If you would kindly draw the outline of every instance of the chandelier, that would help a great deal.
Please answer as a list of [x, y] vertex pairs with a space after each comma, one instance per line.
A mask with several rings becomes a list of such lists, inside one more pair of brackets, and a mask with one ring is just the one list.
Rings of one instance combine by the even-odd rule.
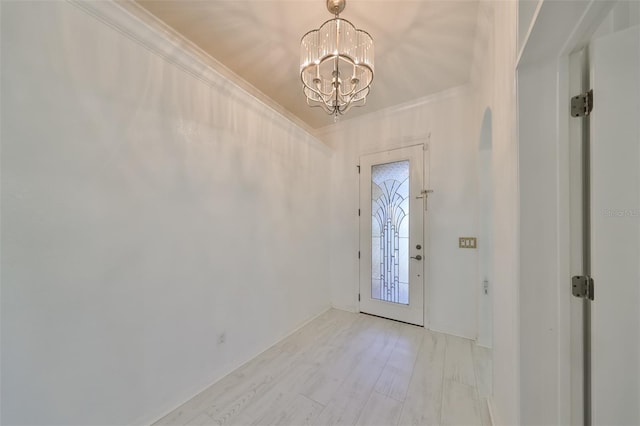
[[345, 8], [346, 0], [326, 0], [327, 9], [335, 16], [321, 25], [319, 29], [310, 31], [301, 38], [300, 74], [308, 106], [319, 107], [336, 118], [347, 112], [352, 106], [364, 106], [374, 75], [374, 46], [372, 37], [366, 32], [355, 28], [352, 23], [338, 16]]

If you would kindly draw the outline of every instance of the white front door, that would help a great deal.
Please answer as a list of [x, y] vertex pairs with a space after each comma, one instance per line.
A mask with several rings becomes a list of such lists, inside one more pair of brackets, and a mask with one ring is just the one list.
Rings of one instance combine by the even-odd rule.
[[423, 227], [425, 202], [423, 190], [423, 144], [364, 156], [360, 160], [360, 311], [417, 325], [424, 325], [424, 275], [425, 251], [423, 237]]
[[591, 81], [594, 97], [594, 107], [590, 117], [591, 133], [590, 191], [591, 197], [591, 275], [595, 282], [595, 296], [592, 303], [591, 332], [592, 417], [594, 425], [640, 425], [640, 125], [640, 27], [637, 26], [594, 40], [590, 47]]

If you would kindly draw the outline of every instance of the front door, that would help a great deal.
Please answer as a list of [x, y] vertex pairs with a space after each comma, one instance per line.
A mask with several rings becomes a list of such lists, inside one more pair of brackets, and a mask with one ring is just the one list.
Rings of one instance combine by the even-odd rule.
[[424, 325], [424, 271], [425, 253], [423, 237], [423, 226], [426, 194], [423, 190], [423, 169], [424, 157], [423, 144], [364, 156], [360, 160], [360, 311], [417, 325]]

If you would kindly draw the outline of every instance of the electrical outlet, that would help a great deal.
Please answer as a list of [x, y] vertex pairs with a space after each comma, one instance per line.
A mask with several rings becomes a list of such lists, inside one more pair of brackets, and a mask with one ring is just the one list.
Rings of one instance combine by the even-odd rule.
[[218, 344], [222, 344], [225, 343], [226, 339], [226, 333], [222, 332], [224, 333], [219, 334], [218, 339]]
[[459, 237], [459, 248], [468, 248], [473, 249], [477, 248], [477, 241], [476, 237]]

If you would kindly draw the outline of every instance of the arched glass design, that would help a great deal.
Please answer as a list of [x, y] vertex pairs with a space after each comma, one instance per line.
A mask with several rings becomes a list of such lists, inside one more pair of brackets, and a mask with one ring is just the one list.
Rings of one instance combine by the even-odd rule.
[[409, 258], [409, 160], [371, 166], [372, 194], [372, 271], [371, 298], [401, 304], [409, 304], [409, 289], [408, 284]]

